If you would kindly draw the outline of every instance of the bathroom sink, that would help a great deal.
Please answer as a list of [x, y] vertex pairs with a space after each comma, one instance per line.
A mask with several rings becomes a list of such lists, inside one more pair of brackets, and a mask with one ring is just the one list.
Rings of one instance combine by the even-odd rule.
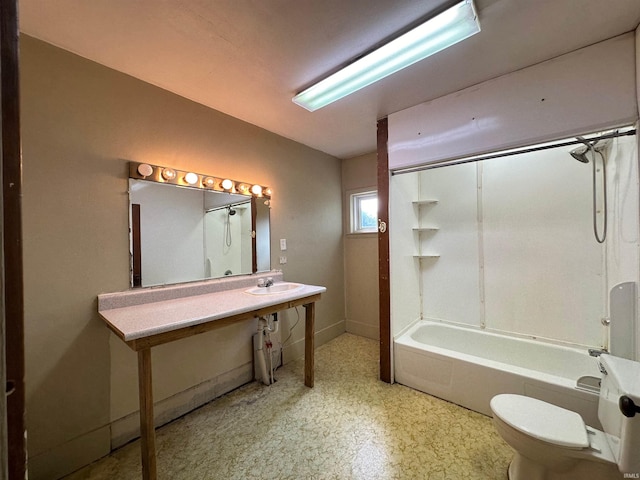
[[280, 282], [268, 287], [253, 287], [245, 290], [245, 292], [253, 295], [269, 295], [281, 293], [291, 292], [302, 288], [304, 286], [302, 284], [287, 282]]

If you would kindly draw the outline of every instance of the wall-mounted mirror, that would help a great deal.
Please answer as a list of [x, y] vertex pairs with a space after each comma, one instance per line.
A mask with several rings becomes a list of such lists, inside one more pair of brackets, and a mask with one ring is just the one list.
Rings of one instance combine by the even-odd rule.
[[266, 199], [253, 196], [185, 187], [177, 185], [129, 178], [132, 286], [154, 286], [266, 271], [270, 270], [270, 243], [269, 210]]

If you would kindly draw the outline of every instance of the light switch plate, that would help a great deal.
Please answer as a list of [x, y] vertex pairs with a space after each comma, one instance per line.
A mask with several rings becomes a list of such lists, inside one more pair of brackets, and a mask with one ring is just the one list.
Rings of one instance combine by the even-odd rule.
[[280, 239], [280, 249], [281, 251], [285, 251], [287, 250], [286, 239]]

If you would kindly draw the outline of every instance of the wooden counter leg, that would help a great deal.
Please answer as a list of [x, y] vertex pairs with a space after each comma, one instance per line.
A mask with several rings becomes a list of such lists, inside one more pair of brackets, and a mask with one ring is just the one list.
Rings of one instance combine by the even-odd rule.
[[150, 348], [144, 348], [138, 351], [139, 400], [140, 404], [141, 455], [142, 460], [143, 480], [156, 480], [157, 476], [156, 467], [155, 435], [153, 406], [152, 383], [151, 355]]
[[312, 388], [314, 385], [314, 341], [315, 325], [314, 327], [315, 319], [315, 303], [312, 303], [304, 305], [305, 311], [305, 371], [304, 375], [305, 379], [304, 382], [306, 386]]

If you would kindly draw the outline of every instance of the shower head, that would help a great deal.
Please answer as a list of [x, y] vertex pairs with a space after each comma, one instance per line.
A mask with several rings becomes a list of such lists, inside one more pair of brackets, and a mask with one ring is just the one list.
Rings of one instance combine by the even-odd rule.
[[585, 144], [571, 151], [570, 150], [570, 155], [575, 159], [583, 163], [589, 163], [589, 159], [587, 158], [587, 154], [590, 150], [601, 153], [610, 145], [611, 141], [610, 139], [600, 140], [596, 140], [592, 143], [588, 142], [587, 140], [582, 137], [576, 137], [576, 139]]
[[570, 155], [575, 159], [583, 163], [589, 163], [589, 159], [586, 157], [586, 153], [589, 151], [589, 147], [585, 145], [577, 148], [571, 151], [570, 150]]

